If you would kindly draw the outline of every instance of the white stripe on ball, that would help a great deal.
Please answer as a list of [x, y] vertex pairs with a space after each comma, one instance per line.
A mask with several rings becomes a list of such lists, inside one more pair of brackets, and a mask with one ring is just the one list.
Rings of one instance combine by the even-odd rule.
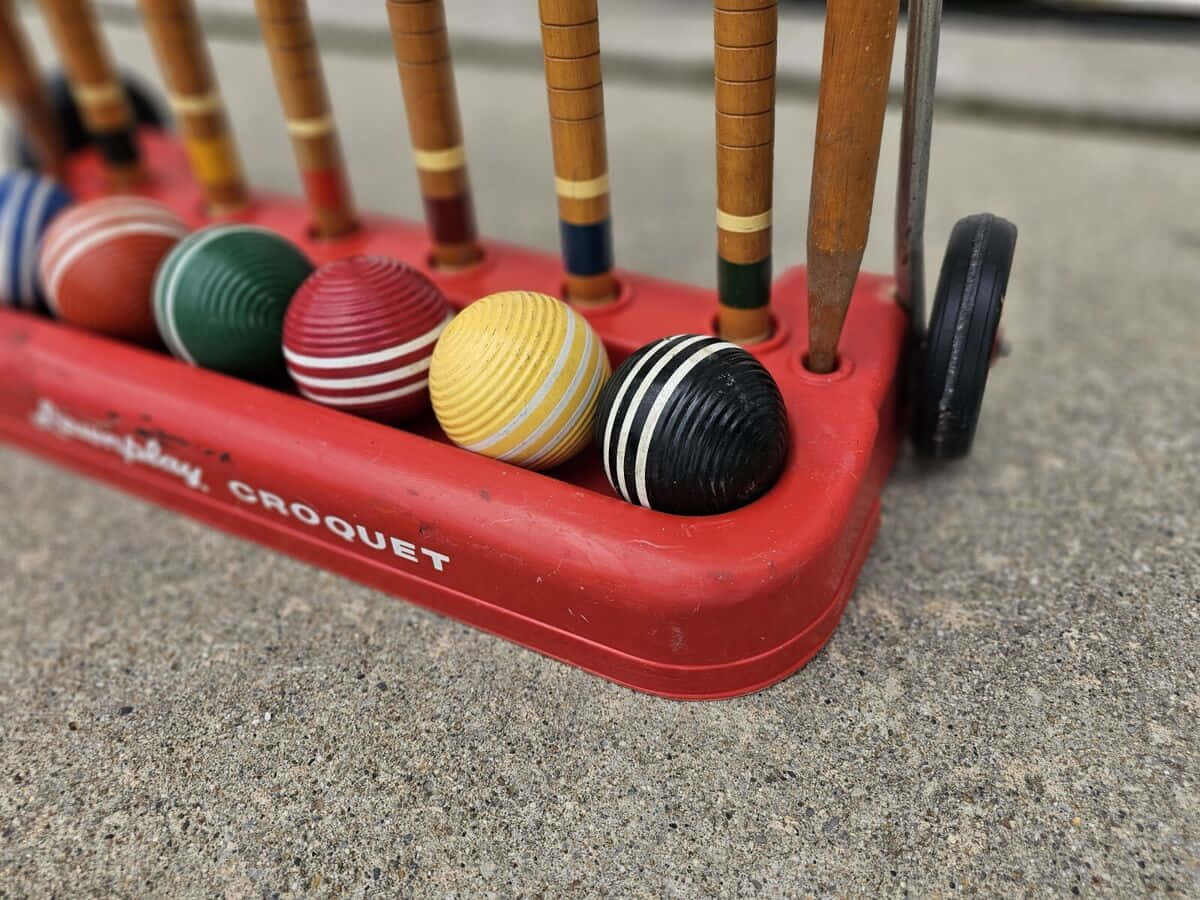
[[395, 399], [412, 394], [424, 389], [428, 386], [428, 379], [423, 379], [417, 382], [395, 390], [366, 395], [358, 395], [347, 397], [327, 395], [311, 392], [302, 387], [299, 388], [301, 394], [310, 399], [327, 405], [338, 406], [356, 406]]
[[[626, 481], [624, 461], [630, 433], [633, 421], [645, 395], [659, 373], [677, 356], [699, 341], [708, 340], [706, 336], [696, 335], [679, 342], [663, 355], [647, 372], [646, 376], [638, 381], [638, 386], [631, 400], [626, 416], [622, 421], [618, 439], [616, 456], [618, 488], [623, 497], [630, 502], [637, 502], [631, 495]], [[631, 375], [627, 382], [633, 380]]]
[[[22, 192], [27, 191], [30, 178], [25, 172], [13, 174], [3, 208], [3, 214], [0, 218], [0, 276], [4, 281], [0, 285], [0, 297], [3, 297], [12, 280], [10, 276], [10, 266], [17, 255], [16, 236], [16, 220], [23, 198]], [[16, 302], [20, 305], [20, 297], [12, 297]]]
[[[583, 329], [584, 348], [579, 363], [566, 389], [556, 404], [543, 418], [539, 426], [517, 445], [496, 458], [505, 461], [518, 459], [524, 451], [530, 448], [534, 458], [540, 457], [553, 443], [542, 440], [551, 425], [573, 399], [580, 382], [588, 368], [592, 367], [593, 359], [593, 334], [591, 329]], [[575, 414], [581, 413], [580, 404], [576, 403]], [[569, 342], [565, 349], [569, 353], [570, 349]], [[538, 441], [542, 441], [536, 447], [532, 446]], [[547, 392], [553, 385], [547, 386]]]
[[303, 367], [325, 369], [337, 369], [371, 365], [401, 358], [434, 343], [452, 319], [454, 314], [450, 314], [443, 321], [428, 332], [402, 344], [376, 351], [350, 356], [327, 357], [306, 355], [291, 350], [285, 346], [283, 352], [287, 361]]
[[[573, 413], [553, 437], [533, 456], [525, 461], [526, 466], [536, 466], [579, 424], [589, 407], [588, 403], [576, 403]], [[599, 357], [605, 353], [603, 346], [593, 330], [589, 329], [587, 333], [591, 349], [584, 364], [580, 366], [580, 372], [586, 368], [592, 369], [592, 376], [583, 397], [597, 396], [600, 381], [604, 376], [604, 368]], [[564, 401], [573, 394], [574, 390], [569, 390], [564, 396]], [[560, 411], [556, 407], [555, 416]]]
[[105, 228], [88, 235], [84, 240], [77, 241], [52, 261], [52, 268], [49, 274], [47, 289], [51, 295], [57, 295], [60, 282], [70, 264], [82, 254], [96, 245], [115, 238], [130, 235], [156, 235], [181, 238], [187, 234], [186, 227], [178, 223], [169, 225], [146, 222], [132, 222]]
[[[462, 445], [465, 449], [475, 452], [482, 452], [506, 439], [534, 414], [549, 392], [558, 381], [569, 357], [577, 326], [578, 313], [569, 310], [566, 319], [566, 332], [551, 370], [545, 379], [523, 409], [500, 429], [489, 437], [475, 443]], [[544, 420], [537, 430], [539, 431], [546, 426]]]
[[429, 369], [431, 361], [430, 356], [405, 366], [369, 375], [337, 378], [316, 378], [289, 368], [289, 375], [301, 386], [318, 389], [352, 389], [374, 387], [403, 380]]
[[708, 358], [719, 352], [740, 349], [733, 344], [721, 341], [698, 348], [671, 373], [663, 387], [653, 401], [639, 436], [634, 458], [635, 489], [638, 503], [644, 506], [650, 506], [646, 481], [646, 470], [649, 451], [656, 428], [668, 403], [682, 381], [692, 369]]
[[42, 178], [38, 183], [26, 213], [22, 239], [19, 245], [23, 251], [20, 260], [20, 280], [19, 295], [21, 304], [31, 308], [36, 305], [35, 290], [35, 276], [37, 268], [37, 254], [34, 250], [39, 239], [37, 232], [48, 201], [55, 186], [52, 182]]

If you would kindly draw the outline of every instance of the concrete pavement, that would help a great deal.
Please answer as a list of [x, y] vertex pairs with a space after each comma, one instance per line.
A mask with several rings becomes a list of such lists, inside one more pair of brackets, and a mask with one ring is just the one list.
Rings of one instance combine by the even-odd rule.
[[[5, 448], [0, 458], [0, 893], [15, 896], [472, 896], [1131, 895], [1198, 891], [1200, 572], [1200, 326], [1199, 146], [948, 117], [938, 121], [929, 226], [931, 268], [955, 217], [988, 208], [1019, 222], [1021, 235], [1005, 320], [1016, 353], [994, 370], [975, 455], [936, 472], [904, 458], [884, 496], [884, 524], [841, 626], [828, 647], [800, 673], [756, 697], [686, 705], [642, 696], [87, 482]], [[607, 88], [617, 251], [621, 265], [705, 284], [712, 283], [712, 115], [706, 90], [615, 80]], [[557, 246], [543, 97], [538, 70], [460, 65], [458, 77], [482, 230], [550, 250]], [[330, 54], [325, 61], [358, 195], [367, 206], [409, 216], [420, 214], [392, 68], [383, 56]], [[264, 187], [295, 189], [289, 149], [259, 48], [224, 40], [213, 47], [252, 179]], [[779, 112], [777, 264], [802, 261], [814, 107], [803, 97], [784, 98]], [[890, 117], [867, 265], [888, 268], [897, 117]], [[108, 32], [122, 60], [154, 77], [143, 36], [124, 25]]]

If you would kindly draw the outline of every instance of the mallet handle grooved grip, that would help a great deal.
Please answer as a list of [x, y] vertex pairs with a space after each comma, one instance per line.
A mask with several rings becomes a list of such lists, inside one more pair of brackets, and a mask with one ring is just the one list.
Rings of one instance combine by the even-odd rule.
[[898, 12], [898, 0], [828, 0], [812, 178], [808, 236], [809, 370], [818, 373], [832, 372], [837, 364], [837, 346], [867, 241]]
[[258, 17], [270, 58], [275, 80], [307, 198], [321, 237], [332, 238], [351, 232], [356, 223], [349, 187], [306, 0], [255, 0]]
[[776, 0], [714, 0], [714, 98], [716, 110], [718, 331], [725, 339], [742, 344], [760, 341], [770, 336], [771, 241], [777, 14]]
[[90, 3], [86, 0], [40, 0], [40, 6], [64, 67], [84, 124], [101, 153], [110, 182], [117, 187], [134, 185], [145, 179], [136, 142], [134, 117]]
[[613, 265], [608, 174], [597, 5], [595, 0], [538, 0], [554, 162], [555, 185], [566, 279], [567, 299], [584, 304], [604, 303], [615, 298], [616, 285], [612, 272]]
[[61, 176], [64, 159], [64, 150], [61, 135], [26, 38], [17, 21], [12, 0], [0, 0], [0, 97], [13, 108], [43, 170], [55, 176]]
[[248, 194], [239, 160], [192, 0], [138, 0], [148, 34], [169, 92], [171, 105], [181, 127], [185, 147], [193, 173], [203, 187], [210, 210], [217, 214], [230, 213], [246, 206]]
[[395, 57], [404, 98], [410, 137], [436, 264], [454, 269], [474, 263], [483, 255], [478, 242], [448, 38], [442, 0], [387, 0], [387, 10]]

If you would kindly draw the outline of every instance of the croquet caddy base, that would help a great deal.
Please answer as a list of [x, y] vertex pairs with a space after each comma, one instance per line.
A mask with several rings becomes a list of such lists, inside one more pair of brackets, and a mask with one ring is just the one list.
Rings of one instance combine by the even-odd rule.
[[[23, 313], [0, 310], [0, 433], [7, 441], [197, 519], [410, 600], [636, 689], [679, 698], [712, 698], [752, 692], [788, 675], [812, 657], [835, 629], [879, 524], [879, 495], [897, 453], [901, 431], [896, 401], [906, 322], [884, 277], [861, 276], [843, 335], [841, 367], [830, 377], [807, 374], [800, 359], [806, 344], [805, 271], [793, 267], [775, 284], [776, 336], [753, 350], [779, 381], [791, 418], [791, 456], [782, 478], [763, 498], [731, 514], [694, 519], [640, 509], [616, 498], [592, 449], [549, 475], [527, 471], [455, 448], [446, 442], [431, 415], [403, 431], [315, 405], [291, 394], [189, 367], [158, 351], [129, 346]], [[641, 344], [671, 333], [711, 331], [716, 305], [711, 291], [621, 272], [622, 297], [607, 309], [584, 312], [607, 344], [614, 366]], [[427, 269], [428, 245], [422, 226], [367, 215], [352, 237], [319, 243], [309, 238], [307, 212], [297, 200], [262, 195], [244, 219], [279, 231], [300, 245], [317, 263], [360, 252], [392, 255]], [[554, 256], [487, 242], [484, 262], [460, 273], [428, 271], [456, 307], [496, 291], [519, 288], [561, 295], [561, 268]], [[205, 224], [200, 197], [176, 143], [148, 131], [141, 140], [153, 179], [145, 193], [166, 202], [196, 226]], [[84, 199], [105, 192], [98, 158], [86, 152], [72, 162], [70, 185]]]

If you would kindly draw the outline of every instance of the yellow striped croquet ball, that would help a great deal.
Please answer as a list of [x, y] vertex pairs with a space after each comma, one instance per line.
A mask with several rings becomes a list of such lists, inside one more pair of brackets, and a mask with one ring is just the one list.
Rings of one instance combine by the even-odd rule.
[[546, 470], [565, 461], [588, 445], [599, 393], [610, 372], [606, 349], [582, 315], [556, 298], [535, 292], [511, 291], [490, 295], [471, 304], [446, 327], [433, 353], [430, 371], [430, 390], [434, 411], [446, 435], [462, 448], [529, 468]]

